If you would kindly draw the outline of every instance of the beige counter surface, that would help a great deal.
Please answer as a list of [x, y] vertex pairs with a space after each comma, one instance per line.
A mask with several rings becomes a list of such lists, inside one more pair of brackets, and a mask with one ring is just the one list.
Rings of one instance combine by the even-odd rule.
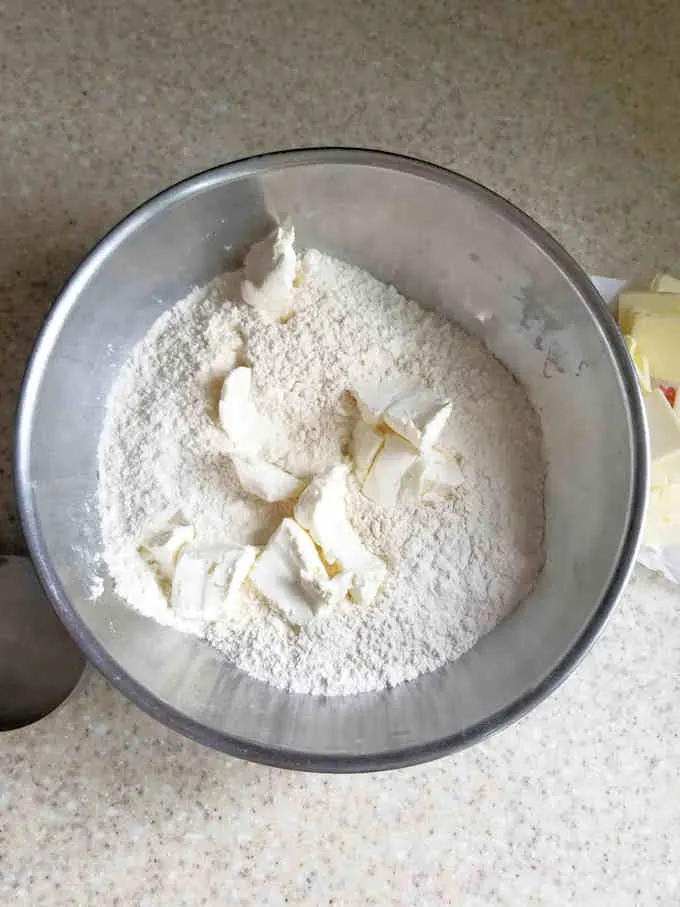
[[[680, 6], [673, 0], [566, 2], [332, 2], [327, 0], [215, 2], [24, 3], [5, 0], [0, 31], [0, 350], [0, 551], [21, 549], [11, 483], [12, 421], [23, 364], [55, 292], [94, 241], [139, 201], [183, 176], [231, 158], [281, 147], [324, 144], [373, 146], [413, 154], [453, 167], [513, 199], [553, 232], [592, 274], [643, 275], [680, 264]], [[152, 721], [96, 677], [60, 711], [33, 728], [0, 736], [0, 903], [35, 905], [348, 905], [579, 905], [677, 905], [680, 892], [680, 591], [640, 568], [602, 638], [566, 686], [519, 724], [471, 751], [422, 767], [376, 776], [306, 776], [240, 763], [186, 741]]]

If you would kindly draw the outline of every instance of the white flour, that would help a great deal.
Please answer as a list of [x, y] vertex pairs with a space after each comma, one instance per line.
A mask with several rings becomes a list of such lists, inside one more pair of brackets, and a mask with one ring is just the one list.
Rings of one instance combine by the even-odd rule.
[[320, 615], [302, 630], [294, 631], [249, 594], [238, 616], [200, 629], [238, 667], [270, 684], [304, 693], [348, 694], [378, 689], [412, 679], [462, 654], [513, 609], [532, 587], [543, 562], [543, 466], [539, 423], [522, 387], [483, 346], [458, 327], [406, 299], [361, 270], [312, 251], [305, 254], [297, 314], [285, 324], [266, 324], [252, 308], [229, 300], [238, 298], [238, 276], [229, 275], [194, 293], [161, 317], [124, 366], [112, 390], [100, 449], [100, 498], [106, 559], [118, 593], [135, 609], [164, 623], [179, 625], [137, 549], [144, 528], [167, 508], [178, 510], [196, 527], [199, 540], [263, 544], [286, 512], [285, 506], [266, 504], [244, 496], [231, 466], [224, 436], [214, 420], [222, 377], [237, 364], [252, 365], [254, 403], [276, 426], [266, 458], [297, 474], [310, 476], [340, 461], [346, 451], [356, 413], [346, 389], [359, 381], [403, 375], [415, 377], [453, 403], [453, 412], [441, 443], [460, 454], [465, 482], [455, 499], [432, 504], [406, 499], [388, 513], [366, 499], [351, 479], [347, 513], [369, 549], [387, 560], [390, 570], [384, 587], [370, 608], [348, 602]]

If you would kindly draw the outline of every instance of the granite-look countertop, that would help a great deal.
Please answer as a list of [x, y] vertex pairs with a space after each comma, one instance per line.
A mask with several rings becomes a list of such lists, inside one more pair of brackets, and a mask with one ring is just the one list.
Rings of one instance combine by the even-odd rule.
[[[591, 273], [637, 275], [680, 265], [680, 116], [680, 7], [675, 0], [572, 2], [407, 2], [403, 0], [184, 2], [177, 0], [52, 4], [4, 0], [0, 33], [2, 164], [0, 174], [0, 550], [19, 550], [21, 541], [12, 500], [10, 450], [16, 393], [30, 344], [59, 286], [95, 240], [135, 204], [172, 181], [227, 159], [278, 147], [332, 143], [376, 146], [421, 156], [460, 170], [513, 199], [551, 230]], [[467, 752], [421, 767], [382, 775], [337, 777], [294, 774], [237, 762], [185, 740], [146, 717], [95, 675], [60, 711], [32, 728], [0, 736], [0, 903], [31, 905], [347, 905], [579, 905], [678, 905], [680, 898], [680, 590], [640, 568], [601, 639], [566, 685], [516, 726]]]

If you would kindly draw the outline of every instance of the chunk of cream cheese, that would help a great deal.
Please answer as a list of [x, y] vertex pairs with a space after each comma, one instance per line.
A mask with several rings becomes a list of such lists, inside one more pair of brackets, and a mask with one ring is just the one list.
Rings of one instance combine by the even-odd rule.
[[385, 440], [385, 435], [374, 426], [369, 424], [362, 419], [357, 419], [353, 431], [351, 453], [356, 474], [361, 481], [365, 478]]
[[245, 491], [262, 500], [272, 503], [282, 501], [295, 496], [300, 493], [305, 484], [302, 480], [273, 464], [268, 463], [260, 459], [251, 459], [232, 455], [232, 460], [239, 482]]
[[295, 520], [287, 517], [283, 519], [255, 563], [250, 575], [251, 581], [267, 600], [294, 625], [303, 626], [313, 619], [318, 609], [327, 604], [342, 592], [342, 584], [333, 584], [311, 538]]
[[405, 378], [397, 378], [395, 379], [388, 379], [381, 382], [361, 382], [354, 387], [351, 392], [355, 399], [362, 419], [369, 425], [377, 425], [382, 422], [384, 413], [393, 402], [414, 390], [419, 385], [415, 379]]
[[243, 301], [257, 310], [265, 320], [272, 322], [284, 320], [294, 313], [293, 289], [297, 267], [297, 259], [294, 247], [294, 228], [290, 223], [275, 227], [263, 240], [252, 245], [245, 258], [241, 288]]
[[170, 580], [173, 575], [178, 557], [183, 547], [193, 541], [195, 533], [193, 527], [187, 524], [177, 511], [169, 511], [157, 520], [155, 525], [147, 534], [139, 546], [138, 551], [145, 561], [154, 569], [161, 579]]
[[339, 465], [316, 477], [304, 491], [295, 507], [294, 517], [310, 534], [322, 551], [326, 561], [331, 567], [336, 566], [351, 576], [350, 597], [360, 604], [369, 604], [375, 597], [386, 575], [386, 566], [382, 560], [367, 549], [347, 518], [345, 506], [346, 484], [348, 469], [345, 465]]
[[255, 560], [257, 548], [250, 546], [197, 546], [189, 545], [183, 549], [177, 563], [172, 583], [171, 605], [178, 615], [189, 620], [213, 621], [234, 608], [238, 600], [238, 594]]
[[463, 483], [464, 479], [460, 466], [455, 456], [442, 448], [436, 447], [414, 465], [416, 490], [425, 502], [432, 502], [448, 498], [454, 495], [457, 488]]
[[440, 399], [433, 391], [421, 385], [391, 403], [384, 413], [384, 421], [392, 430], [406, 439], [415, 447], [424, 451], [431, 449], [440, 436], [452, 411], [451, 401]]
[[394, 432], [402, 436], [418, 449], [428, 450], [437, 442], [451, 413], [452, 405], [450, 401], [440, 398], [432, 391], [413, 378], [396, 378], [377, 383], [364, 382], [356, 386], [352, 392], [357, 402], [361, 417], [368, 425], [375, 426], [383, 423]]
[[235, 449], [244, 453], [255, 453], [261, 447], [262, 433], [262, 422], [251, 398], [252, 370], [245, 366], [239, 366], [226, 375], [222, 386], [219, 403], [219, 423]]
[[407, 441], [398, 435], [394, 434], [387, 434], [383, 445], [376, 457], [362, 485], [362, 491], [369, 499], [388, 509], [393, 508], [397, 502], [403, 478], [418, 456], [418, 451]]

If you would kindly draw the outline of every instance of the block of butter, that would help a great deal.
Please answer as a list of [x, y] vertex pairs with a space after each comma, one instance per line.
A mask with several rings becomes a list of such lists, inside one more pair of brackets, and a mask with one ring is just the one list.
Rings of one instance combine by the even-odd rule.
[[656, 275], [651, 284], [650, 289], [655, 292], [660, 293], [671, 293], [680, 294], [680, 279], [674, 277], [666, 273], [662, 273]]
[[680, 484], [671, 484], [651, 488], [645, 519], [643, 539], [645, 544], [662, 548], [666, 546], [677, 545], [680, 539]]
[[[667, 316], [680, 315], [680, 293], [652, 292], [648, 291], [642, 292], [627, 291], [619, 294], [618, 301], [618, 321], [623, 333], [630, 334], [635, 313], [643, 313]], [[651, 356], [650, 351], [644, 350], [645, 354]]]
[[651, 466], [651, 487], [680, 483], [680, 421], [675, 414], [662, 391], [657, 388], [650, 394], [644, 394], [644, 399], [650, 442]]
[[650, 393], [652, 389], [650, 368], [648, 359], [638, 348], [638, 343], [631, 335], [624, 335], [624, 339], [630, 356], [634, 364], [640, 385], [642, 389], [645, 393]]
[[680, 296], [679, 301], [679, 311], [672, 314], [664, 314], [647, 311], [633, 311], [630, 333], [640, 352], [646, 356], [652, 377], [675, 383], [680, 383]]

